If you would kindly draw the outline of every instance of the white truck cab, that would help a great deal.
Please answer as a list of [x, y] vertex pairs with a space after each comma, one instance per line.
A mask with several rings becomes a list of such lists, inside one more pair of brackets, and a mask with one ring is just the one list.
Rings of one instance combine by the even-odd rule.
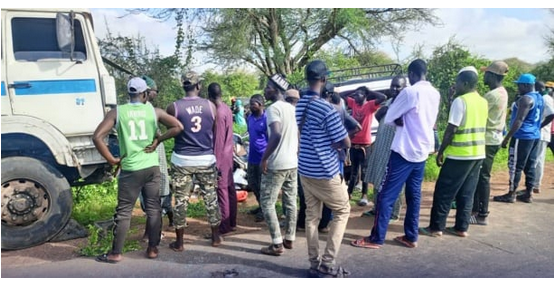
[[59, 233], [69, 220], [72, 209], [72, 195], [70, 187], [75, 185], [100, 183], [110, 178], [110, 167], [94, 147], [92, 140], [93, 132], [104, 117], [107, 109], [116, 105], [116, 91], [114, 78], [109, 75], [103, 63], [93, 28], [92, 15], [87, 9], [29, 9], [1, 8], [1, 150], [2, 212], [1, 237], [2, 249], [17, 249], [38, 245], [51, 239]]

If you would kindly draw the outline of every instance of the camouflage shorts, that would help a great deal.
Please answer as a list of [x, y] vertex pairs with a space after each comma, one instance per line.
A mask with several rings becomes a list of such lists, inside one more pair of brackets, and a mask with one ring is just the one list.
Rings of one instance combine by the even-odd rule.
[[221, 219], [221, 215], [219, 207], [216, 188], [217, 180], [217, 173], [215, 165], [207, 166], [202, 166], [182, 167], [171, 164], [172, 187], [171, 190], [174, 195], [175, 201], [174, 213], [176, 218], [174, 220], [176, 228], [184, 228], [186, 223], [186, 216], [189, 200], [194, 190], [194, 183], [199, 185], [200, 189], [200, 193], [204, 200], [207, 212], [208, 221], [211, 226], [216, 226], [220, 225]]

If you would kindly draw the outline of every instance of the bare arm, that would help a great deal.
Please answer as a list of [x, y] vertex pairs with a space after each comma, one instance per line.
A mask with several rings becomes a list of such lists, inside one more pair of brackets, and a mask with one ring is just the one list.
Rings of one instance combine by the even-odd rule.
[[281, 134], [282, 128], [282, 124], [279, 122], [273, 122], [273, 123], [269, 125], [270, 131], [270, 135], [268, 143], [265, 151], [262, 158], [261, 165], [263, 173], [266, 174], [267, 172], [267, 161], [271, 154], [275, 151], [278, 146], [282, 136]]
[[349, 136], [347, 135], [344, 139], [340, 141], [333, 144], [332, 143], [332, 148], [336, 149], [349, 148], [350, 148], [351, 144], [351, 142]]
[[375, 100], [376, 105], [378, 105], [384, 102], [387, 98], [388, 97], [384, 94], [380, 92], [374, 91], [370, 91], [368, 97], [367, 95], [367, 100]]
[[156, 137], [153, 141], [152, 144], [146, 147], [145, 151], [149, 153], [155, 151], [158, 145], [166, 140], [176, 136], [183, 130], [183, 125], [174, 117], [169, 114], [163, 110], [159, 108], [155, 108], [155, 111], [158, 121], [165, 125], [167, 129], [165, 133]]
[[542, 122], [540, 128], [542, 128], [546, 126], [551, 123], [554, 119], [554, 114], [549, 114], [551, 115], [546, 116], [544, 120]]
[[444, 158], [443, 154], [445, 150], [452, 141], [459, 127], [449, 123], [445, 131], [444, 135], [443, 140], [438, 151], [436, 162], [439, 167], [442, 166]]
[[379, 121], [384, 118], [387, 112], [388, 108], [388, 106], [382, 106], [375, 114], [375, 118]]
[[533, 100], [527, 96], [523, 96], [516, 102], [518, 108], [516, 117], [509, 131], [501, 144], [502, 148], [506, 148], [509, 141], [515, 133], [519, 130], [523, 123], [530, 109], [533, 104]]
[[110, 165], [116, 165], [120, 162], [120, 158], [115, 158], [109, 150], [108, 146], [104, 143], [104, 139], [109, 133], [114, 126], [116, 122], [117, 114], [117, 109], [112, 109], [114, 110], [109, 111], [103, 120], [98, 126], [95, 131], [93, 135], [93, 141], [95, 146], [101, 155], [107, 160]]

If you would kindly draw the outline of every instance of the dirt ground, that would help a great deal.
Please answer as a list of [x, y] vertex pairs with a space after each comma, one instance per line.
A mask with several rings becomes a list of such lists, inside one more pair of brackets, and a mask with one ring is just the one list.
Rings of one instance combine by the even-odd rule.
[[[26, 249], [13, 251], [6, 251], [2, 250], [1, 255], [2, 261], [2, 265], [18, 265], [18, 259], [26, 259], [25, 264], [29, 264], [28, 260], [31, 258], [38, 263], [42, 261], [60, 261], [67, 260], [80, 256], [77, 252], [80, 248], [87, 245], [87, 238], [83, 238], [60, 242], [51, 242], [38, 246]], [[234, 234], [244, 233], [255, 230], [266, 229], [266, 222], [254, 223], [254, 216], [247, 214], [247, 212], [256, 205], [255, 198], [251, 192], [247, 201], [238, 204], [237, 231], [230, 233]], [[205, 234], [210, 233], [210, 229], [207, 223], [204, 219], [192, 219], [188, 218], [188, 226], [186, 229], [185, 240], [186, 244], [203, 238]], [[499, 171], [492, 174], [491, 185], [491, 196], [503, 194], [508, 191], [508, 172], [504, 171]], [[144, 223], [141, 219], [144, 215], [138, 205], [134, 212], [134, 217], [131, 228], [137, 232], [131, 235], [128, 239], [141, 240], [144, 229]], [[546, 162], [545, 166], [542, 190], [554, 190], [554, 163], [550, 162]], [[431, 207], [433, 191], [435, 182], [425, 182], [422, 187], [423, 193], [421, 207]], [[371, 209], [373, 204], [370, 203], [367, 207], [352, 206], [351, 215], [348, 225], [352, 222], [359, 222], [361, 218], [360, 215], [365, 211]], [[160, 244], [166, 246], [175, 239], [174, 231], [168, 231], [168, 219], [165, 217], [163, 221], [164, 225], [163, 230], [164, 237]], [[140, 244], [145, 250], [148, 245], [140, 240]]]

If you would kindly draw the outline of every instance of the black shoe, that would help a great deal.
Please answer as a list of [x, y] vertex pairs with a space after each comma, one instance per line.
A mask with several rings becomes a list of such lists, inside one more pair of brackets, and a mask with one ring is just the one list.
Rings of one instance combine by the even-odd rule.
[[265, 221], [265, 220], [264, 216], [262, 212], [260, 212], [256, 214], [255, 218], [255, 222], [261, 222]]
[[248, 214], [253, 215], [257, 215], [255, 214], [261, 213], [261, 208], [259, 207], [256, 208], [249, 211], [248, 210]]
[[493, 199], [493, 201], [499, 202], [514, 203], [516, 200], [516, 194], [511, 192], [508, 193], [504, 195], [496, 196]]
[[532, 203], [532, 197], [530, 193], [527, 193], [520, 195], [515, 198], [518, 199], [520, 201], [527, 203]]

